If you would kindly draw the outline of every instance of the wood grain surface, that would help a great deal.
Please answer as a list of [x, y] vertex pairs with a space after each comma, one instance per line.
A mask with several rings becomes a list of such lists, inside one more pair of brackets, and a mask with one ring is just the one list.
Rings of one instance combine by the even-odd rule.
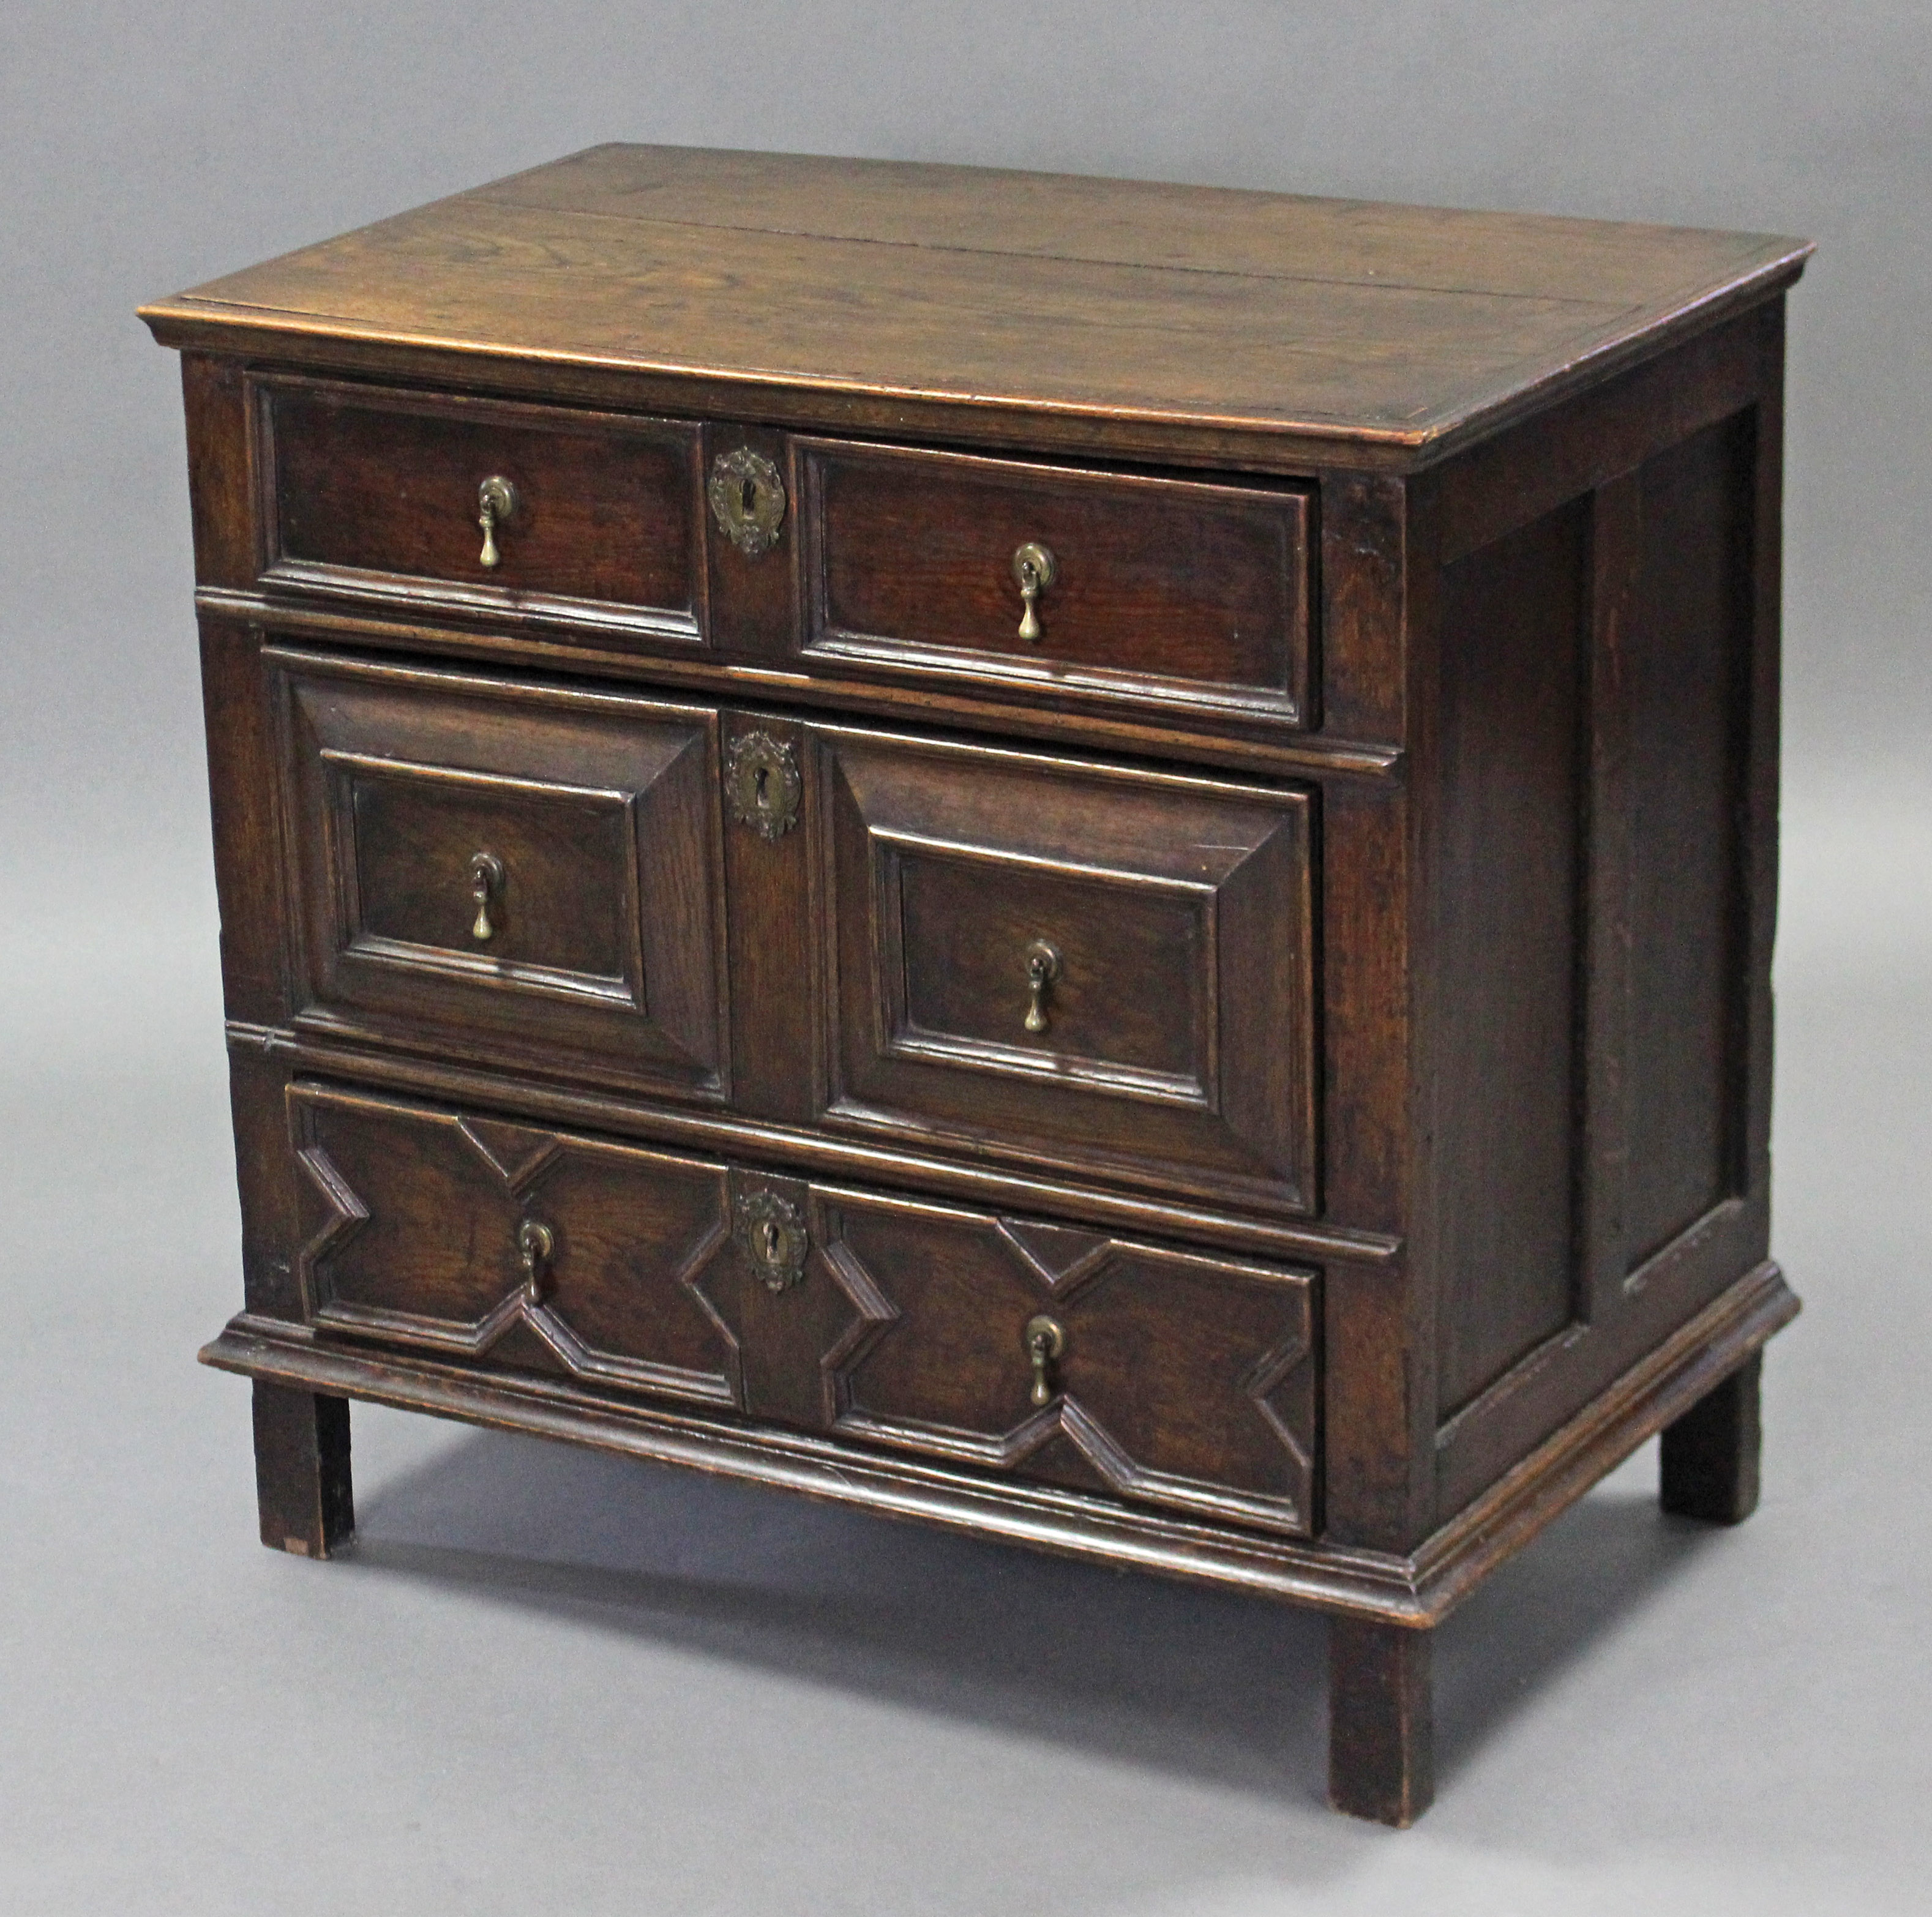
[[[254, 1376], [262, 1537], [320, 1556], [352, 1528], [346, 1398], [363, 1397], [688, 1464], [993, 1536], [1334, 1610], [1332, 1801], [1389, 1823], [1418, 1816], [1432, 1785], [1427, 1628], [1646, 1436], [1663, 1430], [1665, 1507], [1728, 1523], [1757, 1496], [1759, 1349], [1798, 1308], [1769, 1255], [1770, 962], [1775, 908], [1784, 296], [1810, 249], [1770, 237], [956, 168], [610, 146], [376, 224], [145, 310], [184, 368], [247, 1308], [205, 1356]], [[706, 484], [721, 458], [767, 460], [787, 499], [770, 541], [734, 546]], [[521, 502], [484, 567], [477, 488], [494, 472]], [[788, 1218], [806, 1249], [777, 1286], [756, 1216]], [[1055, 555], [1024, 637], [1015, 547]], [[740, 779], [755, 761], [797, 804], [748, 818]]]
[[1796, 277], [1809, 246], [1765, 236], [971, 169], [610, 145], [309, 247], [143, 310], [170, 344], [316, 334], [868, 396], [1188, 422], [1432, 450], [1568, 381], [1603, 372], [1634, 345], [1699, 326]]
[[[687, 424], [610, 418], [584, 412], [379, 392], [337, 382], [260, 382], [262, 450], [268, 473], [270, 571], [294, 584], [369, 587], [384, 578], [445, 580], [525, 606], [561, 599], [658, 612], [657, 626], [695, 635], [702, 550], [699, 534], [696, 430]], [[478, 517], [480, 482], [495, 476], [514, 488], [514, 509], [496, 531], [496, 563], [484, 566]], [[328, 576], [338, 571], [377, 577], [337, 581]]]

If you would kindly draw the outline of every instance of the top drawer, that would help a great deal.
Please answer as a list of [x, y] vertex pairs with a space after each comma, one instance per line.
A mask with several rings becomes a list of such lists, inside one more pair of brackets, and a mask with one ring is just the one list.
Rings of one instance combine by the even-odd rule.
[[702, 530], [696, 508], [699, 429], [683, 423], [304, 380], [262, 380], [257, 382], [266, 580], [274, 584], [503, 617], [526, 614], [548, 620], [631, 628], [652, 639], [701, 643]]
[[805, 657], [1081, 699], [1304, 724], [1308, 722], [1309, 496], [1296, 488], [1225, 484], [844, 442], [800, 442]]
[[688, 422], [271, 374], [254, 380], [264, 584], [488, 622], [488, 634], [440, 632], [439, 649], [503, 652], [571, 643], [615, 665], [621, 653], [680, 652], [845, 681], [873, 679], [1070, 712], [1269, 728], [1311, 725], [1311, 489], [1284, 482], [1240, 484], [793, 436], [740, 425]]

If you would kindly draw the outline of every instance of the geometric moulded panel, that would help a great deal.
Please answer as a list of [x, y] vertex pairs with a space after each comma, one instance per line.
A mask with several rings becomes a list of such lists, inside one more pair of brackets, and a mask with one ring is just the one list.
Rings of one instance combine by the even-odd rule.
[[317, 1330], [416, 1346], [487, 1362], [501, 1346], [580, 1379], [730, 1406], [739, 1401], [736, 1343], [698, 1289], [698, 1280], [730, 1242], [724, 1172], [702, 1162], [315, 1087], [296, 1085], [288, 1094], [292, 1138], [310, 1186], [312, 1228], [298, 1257], [305, 1307]]
[[[1301, 1534], [1312, 1528], [1317, 1414], [1312, 1279], [1305, 1274], [1118, 1240], [1102, 1235], [926, 1203], [843, 1192], [814, 1194], [820, 1227], [851, 1289], [870, 1288], [884, 1307], [834, 1366], [830, 1388], [838, 1433], [1196, 1514]], [[1063, 1341], [1037, 1394], [1027, 1332], [1042, 1314], [1054, 1322]]]

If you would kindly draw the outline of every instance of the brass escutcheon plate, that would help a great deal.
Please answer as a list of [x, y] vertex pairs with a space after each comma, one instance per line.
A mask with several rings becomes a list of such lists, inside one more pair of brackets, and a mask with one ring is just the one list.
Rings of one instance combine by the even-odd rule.
[[800, 1209], [773, 1192], [758, 1191], [740, 1197], [736, 1207], [736, 1234], [755, 1273], [770, 1291], [776, 1294], [788, 1288], [802, 1276], [809, 1249], [809, 1236]]
[[776, 543], [786, 511], [787, 494], [777, 466], [769, 458], [742, 446], [715, 458], [706, 494], [714, 518], [733, 544], [748, 558], [757, 558]]
[[802, 780], [795, 756], [789, 746], [761, 730], [743, 734], [734, 741], [726, 756], [725, 785], [729, 808], [734, 821], [749, 826], [767, 841], [776, 841], [795, 824], [802, 791]]

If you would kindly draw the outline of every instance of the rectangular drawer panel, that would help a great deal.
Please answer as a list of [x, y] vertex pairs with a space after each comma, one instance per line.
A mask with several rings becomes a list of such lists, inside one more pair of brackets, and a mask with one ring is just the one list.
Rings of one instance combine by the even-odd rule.
[[613, 1082], [723, 1096], [727, 1070], [718, 721], [715, 710], [272, 650], [280, 716], [284, 816], [293, 892], [298, 1024], [314, 1030]]
[[[1298, 489], [1222, 484], [840, 442], [805, 441], [798, 449], [804, 504], [806, 656], [1106, 706], [1120, 702], [1296, 724], [1308, 719], [1308, 496]], [[1051, 554], [1052, 574], [1034, 605], [1037, 637], [1022, 633], [1025, 608], [1016, 556], [1029, 545]]]
[[[412, 394], [339, 382], [264, 380], [257, 384], [268, 583], [487, 614], [630, 627], [641, 634], [695, 645], [701, 640], [702, 523], [698, 508], [699, 429], [682, 423], [440, 395]], [[508, 482], [512, 508], [494, 524], [486, 563], [480, 488], [492, 478]]]
[[1318, 1407], [1312, 1276], [1292, 1270], [1161, 1248], [1067, 1226], [832, 1186], [808, 1186], [742, 1168], [332, 1088], [297, 1083], [288, 1094], [291, 1140], [306, 1178], [298, 1272], [307, 1316], [322, 1336], [418, 1347], [449, 1358], [741, 1410], [757, 1420], [940, 1459], [992, 1473], [1297, 1534], [1312, 1527]]
[[1306, 791], [1250, 786], [974, 746], [815, 728], [830, 1124], [1223, 1199], [1298, 1210], [1313, 1205], [1311, 801]]

